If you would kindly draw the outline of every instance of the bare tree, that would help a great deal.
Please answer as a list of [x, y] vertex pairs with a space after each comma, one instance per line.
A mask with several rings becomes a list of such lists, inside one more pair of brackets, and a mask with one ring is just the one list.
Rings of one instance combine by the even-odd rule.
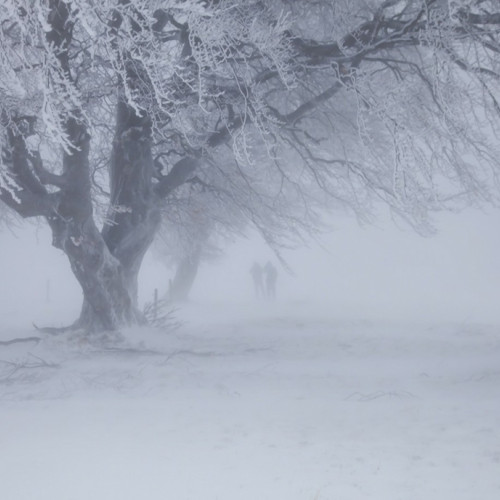
[[[65, 251], [85, 296], [77, 328], [110, 329], [144, 320], [137, 308], [137, 277], [141, 262], [159, 227], [165, 201], [188, 182], [215, 186], [273, 242], [277, 225], [297, 234], [317, 219], [313, 210], [327, 199], [365, 216], [376, 199], [385, 202], [419, 229], [425, 227], [428, 211], [480, 200], [494, 201], [498, 198], [495, 142], [491, 139], [498, 113], [498, 68], [500, 13], [494, 0], [468, 0], [457, 5], [439, 0], [378, 0], [353, 2], [244, 0], [67, 0], [5, 0], [0, 7], [0, 69], [1, 142], [0, 199], [23, 217], [44, 217], [52, 229], [54, 245]], [[95, 208], [99, 191], [109, 192], [109, 205], [101, 228]]]

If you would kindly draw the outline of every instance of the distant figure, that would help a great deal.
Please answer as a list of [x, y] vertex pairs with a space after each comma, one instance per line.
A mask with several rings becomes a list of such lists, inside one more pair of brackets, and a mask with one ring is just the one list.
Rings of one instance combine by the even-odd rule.
[[276, 295], [276, 291], [277, 271], [276, 267], [269, 261], [268, 261], [264, 269], [266, 277], [266, 292], [268, 297], [274, 299]]
[[253, 279], [256, 298], [264, 295], [263, 278], [263, 270], [261, 266], [255, 261], [250, 270]]

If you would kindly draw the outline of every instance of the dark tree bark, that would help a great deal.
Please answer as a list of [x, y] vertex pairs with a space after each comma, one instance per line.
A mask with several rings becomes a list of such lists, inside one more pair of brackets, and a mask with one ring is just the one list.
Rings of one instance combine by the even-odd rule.
[[70, 153], [63, 153], [63, 174], [65, 178], [65, 186], [58, 193], [58, 199], [52, 214], [48, 219], [53, 233], [53, 244], [64, 251], [68, 257], [73, 272], [81, 285], [84, 297], [84, 305], [81, 316], [75, 326], [91, 330], [102, 329], [113, 329], [122, 324], [134, 321], [137, 317], [126, 283], [121, 262], [113, 256], [94, 222], [92, 203], [90, 193], [89, 146], [90, 138], [84, 125], [71, 119], [67, 126], [68, 135], [74, 147]]
[[[107, 329], [135, 323], [141, 323], [145, 320], [138, 308], [137, 291], [138, 274], [146, 251], [152, 243], [160, 222], [159, 201], [153, 189], [153, 181], [154, 170], [151, 149], [152, 145], [151, 120], [147, 114], [131, 107], [127, 102], [124, 87], [125, 83], [120, 78], [119, 85], [115, 127], [110, 166], [110, 183], [111, 191], [109, 212], [101, 234], [94, 235], [99, 241], [97, 254], [94, 258], [103, 264], [94, 286], [86, 292], [84, 287], [84, 302], [81, 314], [76, 326], [91, 329]], [[138, 88], [144, 77], [137, 62], [133, 64], [125, 62], [125, 72], [126, 84], [131, 88]], [[116, 15], [110, 23], [111, 30], [116, 30], [122, 22], [121, 15]], [[105, 306], [101, 309], [108, 311], [109, 315], [104, 324], [101, 318], [102, 312], [97, 306], [103, 299]], [[87, 262], [81, 269], [86, 277], [91, 262]], [[101, 291], [104, 286], [110, 297], [103, 297]], [[72, 268], [77, 275], [78, 269]]]
[[75, 323], [75, 327], [91, 330], [111, 329], [144, 321], [137, 305], [137, 279], [142, 260], [153, 239], [160, 220], [157, 201], [152, 189], [151, 129], [147, 119], [139, 117], [123, 103], [119, 103], [116, 121], [116, 129], [111, 162], [111, 206], [108, 220], [101, 233], [97, 229], [92, 214], [92, 202], [90, 196], [88, 153], [89, 149], [89, 139], [82, 126], [75, 125], [70, 136], [75, 147], [71, 155], [64, 155], [66, 186], [61, 192], [56, 216], [49, 220], [54, 236], [54, 244], [65, 251], [71, 263], [71, 267], [83, 290], [84, 302], [79, 320]]
[[113, 144], [110, 175], [111, 191], [110, 210], [103, 231], [103, 237], [111, 253], [119, 260], [123, 267], [125, 281], [135, 304], [137, 300], [137, 277], [143, 257], [153, 240], [160, 222], [160, 215], [157, 197], [153, 190], [152, 182], [154, 171], [151, 150], [151, 125], [148, 117], [141, 117], [121, 101], [118, 106], [115, 137]]

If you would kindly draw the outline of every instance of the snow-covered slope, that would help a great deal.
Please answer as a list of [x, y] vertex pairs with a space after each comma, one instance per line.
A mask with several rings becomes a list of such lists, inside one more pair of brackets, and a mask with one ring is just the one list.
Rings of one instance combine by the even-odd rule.
[[[0, 347], [0, 497], [9, 500], [200, 500], [297, 500], [312, 499], [493, 500], [500, 497], [500, 328], [486, 325], [425, 325], [339, 320], [302, 303], [282, 305], [188, 305], [178, 312], [184, 325], [174, 332], [138, 330], [87, 340], [77, 335], [46, 338], [42, 341]], [[2, 331], [2, 338], [34, 332]]]

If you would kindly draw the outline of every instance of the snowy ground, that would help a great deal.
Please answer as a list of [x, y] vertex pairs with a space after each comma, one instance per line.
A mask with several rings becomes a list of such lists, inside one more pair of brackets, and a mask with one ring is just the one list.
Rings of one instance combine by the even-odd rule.
[[[500, 327], [476, 324], [414, 324], [344, 320], [302, 303], [280, 304], [220, 305], [192, 304], [178, 312], [184, 323], [176, 332], [134, 331], [89, 341], [76, 335], [0, 347], [0, 498], [8, 500], [238, 500], [348, 500], [353, 499], [404, 500], [495, 500], [500, 498]], [[0, 340], [36, 332], [11, 328], [4, 330]]]

